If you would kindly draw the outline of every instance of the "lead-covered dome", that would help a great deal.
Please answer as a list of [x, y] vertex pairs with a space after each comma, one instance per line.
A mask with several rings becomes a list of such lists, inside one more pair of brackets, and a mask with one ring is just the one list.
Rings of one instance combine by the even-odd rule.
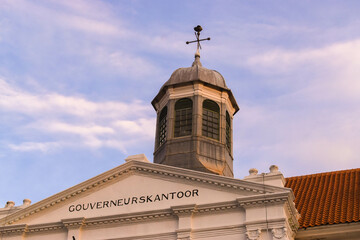
[[180, 68], [174, 71], [169, 79], [161, 88], [159, 92], [153, 100], [152, 104], [155, 109], [157, 109], [155, 105], [159, 102], [166, 93], [167, 89], [170, 87], [174, 87], [174, 88], [192, 84], [197, 83], [195, 82], [201, 83], [209, 87], [214, 88], [220, 91], [224, 91], [228, 93], [231, 102], [235, 110], [235, 114], [239, 109], [235, 99], [230, 89], [226, 85], [224, 77], [218, 72], [214, 70], [206, 69], [208, 68], [203, 67], [200, 61], [200, 54], [197, 52], [195, 55], [195, 59], [191, 67], [185, 68]]
[[180, 68], [174, 71], [169, 79], [162, 87], [173, 85], [180, 85], [195, 81], [200, 81], [207, 84], [224, 89], [228, 89], [226, 85], [224, 77], [217, 71], [208, 69], [202, 66], [199, 55], [195, 55], [195, 60], [191, 67], [185, 68]]

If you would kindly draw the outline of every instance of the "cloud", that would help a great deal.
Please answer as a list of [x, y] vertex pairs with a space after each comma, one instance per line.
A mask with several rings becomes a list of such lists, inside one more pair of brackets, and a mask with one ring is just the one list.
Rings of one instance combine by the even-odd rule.
[[96, 111], [97, 106], [93, 103], [81, 98], [72, 97], [64, 96], [54, 93], [41, 95], [31, 94], [21, 89], [14, 87], [10, 85], [4, 80], [0, 78], [0, 105], [2, 108], [2, 110], [7, 110], [13, 112], [28, 114], [32, 114], [48, 112], [52, 112], [56, 113], [58, 111], [63, 112], [74, 115], [82, 115], [91, 113]]
[[301, 107], [312, 105], [320, 106], [329, 105], [346, 107], [356, 104], [360, 101], [360, 39], [355, 39], [351, 41], [339, 42], [317, 48], [310, 48], [297, 50], [279, 49], [269, 51], [257, 55], [251, 56], [241, 64], [252, 71], [262, 83], [275, 89], [281, 89], [282, 94], [276, 95], [273, 100], [284, 103], [288, 102], [288, 108], [296, 104]]
[[121, 28], [112, 21], [108, 21], [109, 19], [113, 19], [107, 6], [99, 2], [75, 0], [70, 3], [54, 1], [41, 1], [37, 3], [29, 1], [17, 0], [5, 1], [3, 7], [7, 12], [9, 14], [13, 14], [18, 16], [20, 21], [31, 18], [32, 21], [40, 23], [43, 26], [47, 26], [52, 25], [53, 27], [62, 28], [79, 31], [86, 33], [95, 34], [99, 36], [114, 35], [121, 33]]
[[32, 151], [39, 151], [44, 152], [44, 153], [57, 148], [60, 147], [60, 144], [56, 142], [24, 142], [17, 145], [15, 144], [8, 144], [9, 148], [15, 151], [25, 152]]
[[[283, 97], [283, 103], [271, 100], [268, 104], [260, 103], [243, 103], [239, 115], [235, 116], [234, 124], [236, 133], [234, 132], [236, 155], [234, 164], [240, 164], [236, 161], [251, 163], [251, 167], [263, 168], [259, 171], [263, 171], [272, 164], [277, 164], [288, 176], [299, 174], [298, 169], [294, 168], [294, 165], [301, 166], [302, 172], [307, 173], [329, 171], [340, 169], [352, 168], [357, 165], [360, 153], [360, 124], [358, 120], [360, 117], [360, 111], [356, 105], [348, 107], [334, 106], [320, 108], [317, 104], [311, 106], [311, 98], [306, 108], [290, 98]], [[292, 105], [291, 109], [283, 105]], [[238, 169], [244, 170], [242, 166]]]
[[118, 128], [121, 132], [130, 135], [137, 134], [141, 134], [148, 137], [152, 137], [155, 131], [155, 119], [148, 119], [143, 118], [139, 119], [135, 120], [137, 121], [118, 120], [113, 123], [114, 127]]
[[290, 50], [278, 49], [266, 52], [263, 54], [252, 56], [248, 58], [245, 64], [255, 71], [260, 72], [264, 71], [268, 74], [274, 74], [290, 72], [296, 70], [305, 65], [316, 63], [316, 67], [321, 66], [326, 66], [328, 70], [336, 71], [340, 68], [351, 70], [360, 65], [360, 39], [350, 41], [334, 43], [325, 47], [310, 49], [305, 49], [292, 51]]
[[[4, 119], [2, 124], [8, 126], [9, 135], [16, 135], [17, 140], [8, 144], [9, 148], [15, 151], [35, 151], [48, 152], [48, 150], [56, 150], [69, 147], [81, 147], [97, 149], [105, 147], [117, 149], [123, 152], [128, 148], [140, 142], [152, 140], [154, 132], [154, 119], [152, 110], [150, 106], [145, 106], [142, 101], [137, 100], [129, 103], [112, 101], [102, 102], [97, 102], [91, 101], [82, 97], [66, 96], [56, 93], [51, 92], [39, 93], [29, 92], [10, 84], [3, 79], [0, 79], [0, 111], [7, 115], [12, 114], [13, 117], [8, 120]], [[21, 122], [14, 122], [13, 119], [21, 118]], [[53, 140], [50, 143], [45, 140], [49, 138]], [[3, 141], [9, 141], [9, 139], [0, 139]], [[130, 141], [126, 140], [129, 138], [133, 139]], [[24, 139], [32, 139], [31, 141]], [[36, 139], [44, 139], [39, 141]]]
[[88, 60], [92, 62], [94, 65], [102, 67], [103, 72], [107, 70], [114, 73], [117, 73], [123, 76], [134, 78], [141, 78], [148, 77], [154, 75], [160, 74], [161, 71], [155, 64], [143, 57], [139, 57], [139, 56], [132, 53], [119, 50], [113, 51], [108, 49], [100, 48], [95, 48], [85, 52], [83, 52], [84, 56], [89, 56]]
[[11, 85], [3, 79], [0, 78], [0, 106], [3, 110], [25, 114], [32, 116], [36, 116], [40, 114], [57, 115], [67, 115], [76, 117], [99, 118], [104, 118], [125, 117], [130, 110], [134, 110], [133, 115], [131, 115], [136, 117], [148, 114], [150, 112], [150, 108], [145, 106], [142, 101], [136, 100], [130, 103], [108, 101], [99, 103], [88, 100], [82, 97], [68, 96], [50, 92], [41, 94], [28, 92], [15, 86]]
[[96, 20], [83, 17], [75, 16], [68, 16], [64, 15], [60, 17], [58, 17], [58, 23], [59, 25], [61, 21], [61, 25], [65, 27], [83, 32], [95, 34], [102, 36], [110, 35], [117, 35], [121, 32], [115, 26], [103, 21]]
[[80, 136], [95, 135], [102, 135], [113, 134], [116, 132], [112, 129], [113, 128], [96, 125], [83, 126], [70, 124], [59, 122], [51, 122], [46, 125], [46, 130], [48, 131], [57, 132], [61, 132], [80, 135]]

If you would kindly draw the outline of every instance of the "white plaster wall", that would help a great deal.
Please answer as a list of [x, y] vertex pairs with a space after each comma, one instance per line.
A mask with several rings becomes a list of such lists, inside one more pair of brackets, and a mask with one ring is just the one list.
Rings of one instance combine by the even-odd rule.
[[197, 237], [191, 238], [194, 239], [198, 239], [215, 240], [247, 240], [245, 234], [224, 234], [220, 234], [217, 236], [212, 236], [214, 237], [209, 236]]
[[7, 235], [9, 236], [4, 236], [0, 237], [1, 240], [21, 240], [23, 239], [22, 236], [18, 235]]
[[66, 240], [67, 238], [67, 231], [62, 231], [64, 232], [52, 232], [36, 233], [26, 234], [24, 240]]
[[268, 220], [281, 218], [285, 218], [286, 216], [285, 210], [283, 204], [273, 205], [274, 204], [267, 206], [261, 205], [257, 207], [250, 207], [246, 209], [246, 221], [249, 222], [257, 221], [261, 220], [265, 221]]
[[137, 223], [122, 224], [110, 226], [105, 226], [97, 228], [84, 228], [82, 231], [82, 240], [92, 240], [111, 239], [124, 238], [128, 237], [143, 236], [161, 234], [170, 233], [174, 233], [177, 228], [177, 219], [168, 219], [166, 220], [156, 221], [152, 221]]
[[50, 232], [42, 232], [32, 233], [21, 235], [16, 234], [10, 235], [5, 235], [0, 237], [1, 240], [66, 240], [67, 238], [67, 231], [60, 231], [52, 232], [48, 231]]
[[193, 229], [212, 228], [216, 227], [229, 226], [236, 225], [240, 225], [244, 224], [245, 220], [245, 212], [242, 208], [238, 208], [232, 211], [224, 212], [202, 213], [193, 215], [192, 224]]

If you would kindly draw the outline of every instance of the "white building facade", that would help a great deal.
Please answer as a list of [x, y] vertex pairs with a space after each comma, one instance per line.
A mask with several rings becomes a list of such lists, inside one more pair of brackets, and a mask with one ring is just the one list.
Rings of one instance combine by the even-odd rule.
[[[11, 206], [1, 210], [1, 220], [0, 234], [2, 240], [36, 240], [49, 239], [53, 240], [148, 239], [165, 240], [174, 239], [227, 239], [231, 240], [240, 239], [294, 239], [296, 234], [298, 213], [295, 208], [293, 195], [291, 190], [283, 187], [284, 178], [275, 166], [270, 173], [260, 175], [250, 175], [246, 180], [242, 180], [180, 168], [147, 162], [145, 158], [136, 156], [128, 159], [128, 162], [91, 179], [32, 205], [19, 207]], [[11, 209], [9, 216], [3, 212]]]

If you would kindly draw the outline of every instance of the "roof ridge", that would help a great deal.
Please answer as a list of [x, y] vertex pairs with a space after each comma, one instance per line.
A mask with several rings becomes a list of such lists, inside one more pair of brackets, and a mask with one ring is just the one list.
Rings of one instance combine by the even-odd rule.
[[338, 170], [326, 172], [322, 172], [310, 174], [301, 175], [297, 176], [286, 177], [285, 179], [289, 179], [305, 177], [310, 177], [318, 175], [334, 174], [339, 173], [347, 173], [353, 171], [360, 171], [360, 168], [354, 168], [352, 169]]

